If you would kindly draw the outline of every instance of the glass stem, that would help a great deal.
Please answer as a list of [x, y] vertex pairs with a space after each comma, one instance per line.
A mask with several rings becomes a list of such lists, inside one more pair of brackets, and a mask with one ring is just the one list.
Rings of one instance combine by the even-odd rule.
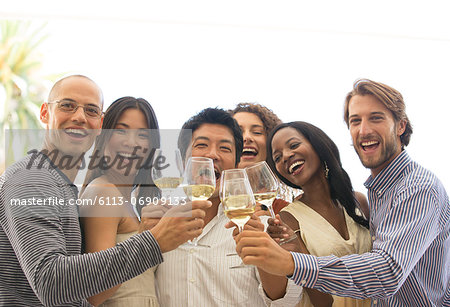
[[244, 226], [242, 225], [238, 225], [238, 232], [240, 233], [244, 230]]
[[272, 218], [275, 219], [275, 214], [273, 210], [272, 205], [268, 206], [267, 207]]

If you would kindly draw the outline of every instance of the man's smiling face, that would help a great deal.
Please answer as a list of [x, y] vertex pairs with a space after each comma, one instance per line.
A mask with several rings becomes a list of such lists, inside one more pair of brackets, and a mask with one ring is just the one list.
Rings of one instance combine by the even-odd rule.
[[401, 144], [400, 137], [405, 130], [405, 121], [396, 122], [391, 112], [379, 101], [373, 95], [356, 95], [349, 101], [349, 127], [354, 147], [363, 165], [367, 168], [371, 169], [373, 175], [375, 176], [395, 158], [401, 151]]

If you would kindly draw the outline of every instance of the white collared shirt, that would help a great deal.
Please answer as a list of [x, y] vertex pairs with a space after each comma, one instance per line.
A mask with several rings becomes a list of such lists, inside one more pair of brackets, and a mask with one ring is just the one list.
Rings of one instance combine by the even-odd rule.
[[236, 253], [235, 248], [236, 246], [232, 236], [233, 229], [227, 229], [223, 226], [228, 222], [220, 203], [218, 210], [218, 214], [206, 225], [198, 239], [199, 244], [208, 245], [208, 247], [184, 244], [172, 251], [163, 254], [164, 261], [155, 272], [158, 298], [161, 306], [203, 306], [207, 307], [214, 306], [294, 306], [300, 300], [302, 288], [289, 282], [288, 291], [284, 298], [272, 302], [264, 295], [256, 267], [251, 266], [243, 268], [230, 269], [231, 266], [239, 265], [242, 261], [238, 255], [226, 256], [227, 254]]

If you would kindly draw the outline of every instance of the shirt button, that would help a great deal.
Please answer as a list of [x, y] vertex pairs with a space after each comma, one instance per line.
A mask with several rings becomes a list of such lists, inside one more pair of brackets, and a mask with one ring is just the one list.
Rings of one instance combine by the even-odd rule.
[[304, 286], [306, 284], [306, 280], [302, 280], [300, 283], [301, 286]]
[[194, 249], [190, 249], [190, 253], [193, 254], [195, 252]]
[[377, 304], [377, 300], [375, 299], [372, 301], [374, 305]]
[[376, 239], [376, 237], [374, 236], [372, 236], [372, 241], [375, 241]]
[[192, 277], [189, 281], [192, 283], [196, 282], [195, 281], [194, 277], [193, 279]]

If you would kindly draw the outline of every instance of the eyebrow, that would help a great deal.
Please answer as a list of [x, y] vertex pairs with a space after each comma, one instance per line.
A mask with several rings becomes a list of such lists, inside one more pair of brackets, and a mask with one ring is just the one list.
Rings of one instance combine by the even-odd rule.
[[150, 129], [146, 128], [142, 128], [130, 129], [130, 126], [124, 123], [119, 122], [115, 124], [117, 125], [115, 126], [123, 126], [128, 129], [133, 130], [141, 130], [146, 131]]
[[[211, 140], [207, 137], [203, 136], [199, 136], [197, 137], [192, 141], [195, 142], [199, 140], [204, 140], [209, 141]], [[227, 139], [223, 139], [218, 142], [220, 143], [230, 143], [228, 144], [233, 145], [233, 142], [231, 140]]]
[[[284, 143], [287, 144], [293, 140], [297, 138], [299, 138], [295, 136], [290, 138]], [[272, 153], [272, 155], [280, 151], [281, 150], [273, 150]], [[301, 139], [298, 140], [301, 142]]]
[[204, 140], [209, 141], [209, 138], [203, 136], [199, 136], [197, 137], [192, 141], [195, 142], [199, 140]]
[[[284, 143], [287, 144], [292, 141], [292, 140], [298, 138], [295, 136], [290, 138]], [[300, 139], [299, 141], [301, 141]]]
[[[380, 111], [374, 111], [376, 112], [371, 112], [370, 115], [381, 115], [385, 116], [385, 113]], [[356, 114], [353, 114], [348, 117], [350, 118], [357, 117], [360, 115]]]

